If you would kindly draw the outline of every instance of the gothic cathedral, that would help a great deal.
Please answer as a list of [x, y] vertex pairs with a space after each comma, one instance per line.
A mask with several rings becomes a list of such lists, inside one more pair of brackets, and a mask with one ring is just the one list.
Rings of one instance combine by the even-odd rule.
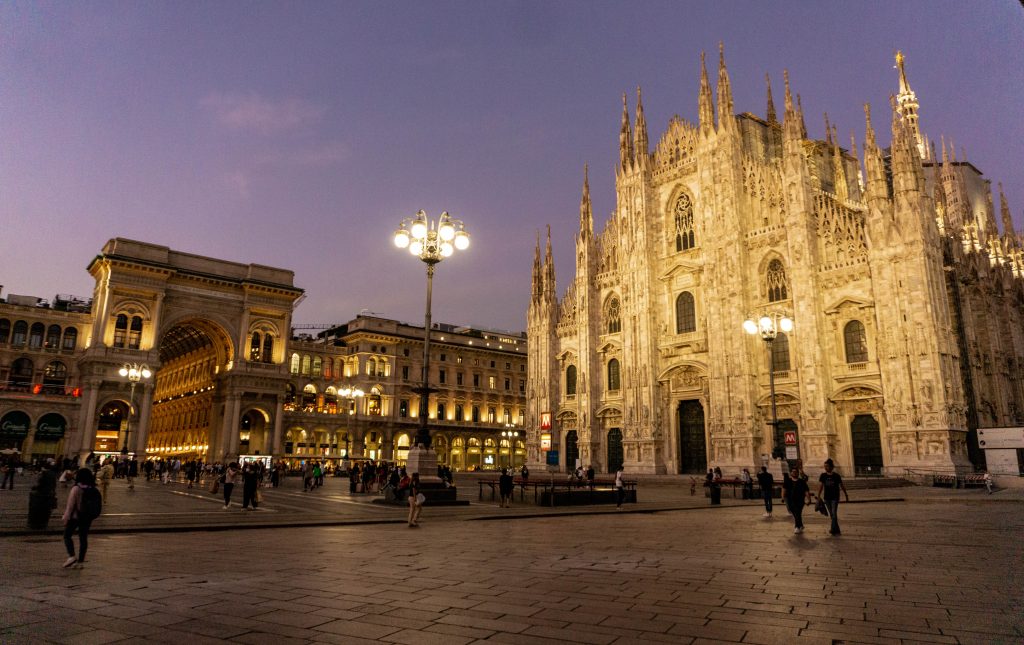
[[[918, 126], [918, 101], [907, 80], [902, 53], [897, 55], [899, 93], [892, 98], [890, 147], [879, 147], [868, 106], [862, 168], [857, 141], [844, 150], [826, 114], [826, 140], [808, 139], [799, 94], [794, 102], [786, 75], [783, 121], [778, 121], [769, 83], [766, 115], [735, 114], [724, 56], [720, 54], [716, 102], [702, 57], [698, 126], [675, 116], [651, 153], [639, 89], [633, 126], [624, 100], [616, 178], [617, 204], [602, 232], [595, 233], [587, 178], [585, 173], [576, 240], [575, 275], [558, 298], [549, 230], [544, 258], [537, 238], [529, 312], [528, 449], [531, 464], [557, 460], [561, 470], [592, 464], [598, 472], [611, 472], [623, 464], [627, 473], [700, 473], [720, 465], [728, 476], [778, 458], [800, 456], [815, 473], [830, 456], [844, 474], [861, 476], [963, 471], [982, 460], [973, 435], [976, 428], [1024, 425], [1024, 252], [1000, 186], [1002, 233], [997, 226], [990, 181], [942, 140], [940, 156]], [[744, 332], [743, 321], [785, 316], [793, 321], [789, 334], [779, 330], [771, 343]]]

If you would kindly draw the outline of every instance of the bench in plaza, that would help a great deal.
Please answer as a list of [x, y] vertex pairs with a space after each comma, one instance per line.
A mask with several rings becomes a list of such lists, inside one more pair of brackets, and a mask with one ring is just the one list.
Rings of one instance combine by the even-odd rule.
[[[618, 502], [613, 480], [575, 481], [566, 482], [542, 481], [526, 481], [514, 479], [513, 498], [515, 497], [515, 490], [519, 489], [519, 499], [524, 502], [527, 498], [527, 490], [533, 488], [533, 504], [548, 506], [611, 504]], [[478, 481], [479, 491], [478, 499], [483, 501], [485, 488], [490, 489], [490, 500], [496, 500], [499, 490], [499, 479], [484, 479]], [[625, 493], [624, 502], [637, 503], [637, 482], [633, 480], [624, 480]]]

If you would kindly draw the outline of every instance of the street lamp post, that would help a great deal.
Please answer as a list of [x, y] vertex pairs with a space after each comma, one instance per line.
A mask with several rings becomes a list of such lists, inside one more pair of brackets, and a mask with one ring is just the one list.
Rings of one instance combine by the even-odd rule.
[[[358, 405], [357, 400], [365, 396], [364, 391], [354, 386], [347, 385], [337, 392], [339, 395], [346, 400], [347, 415], [352, 416], [356, 414]], [[348, 429], [346, 433], [345, 459], [351, 460], [351, 451], [349, 445], [354, 430], [351, 422], [348, 422]]]
[[461, 220], [453, 219], [444, 211], [436, 222], [429, 220], [424, 211], [420, 209], [415, 217], [404, 219], [394, 236], [394, 244], [400, 248], [408, 248], [409, 252], [425, 263], [427, 276], [422, 377], [422, 386], [413, 390], [420, 395], [419, 424], [413, 447], [408, 454], [407, 469], [409, 473], [419, 473], [421, 478], [436, 477], [437, 456], [431, 449], [431, 439], [428, 425], [430, 385], [429, 379], [432, 281], [435, 265], [453, 254], [456, 249], [463, 250], [469, 247], [469, 236]]
[[[779, 332], [788, 333], [793, 329], [793, 321], [787, 316], [778, 311], [760, 316], [756, 321], [751, 317], [744, 321], [743, 328], [748, 334], [759, 335], [765, 342], [767, 348], [770, 394], [772, 420], [769, 424], [772, 428], [772, 441], [776, 441], [778, 424], [773, 361], [773, 344]], [[797, 445], [798, 456], [799, 458], [799, 445]]]
[[520, 433], [515, 428], [515, 424], [506, 424], [506, 430], [502, 431], [502, 437], [507, 439], [509, 443], [509, 466], [510, 470], [514, 469], [515, 442]]
[[130, 390], [129, 411], [125, 431], [125, 438], [121, 453], [123, 455], [129, 455], [129, 449], [130, 423], [134, 407], [134, 393], [136, 385], [143, 379], [148, 379], [153, 375], [151, 370], [146, 364], [126, 363], [120, 368], [118, 373], [123, 378], [127, 378], [130, 383]]

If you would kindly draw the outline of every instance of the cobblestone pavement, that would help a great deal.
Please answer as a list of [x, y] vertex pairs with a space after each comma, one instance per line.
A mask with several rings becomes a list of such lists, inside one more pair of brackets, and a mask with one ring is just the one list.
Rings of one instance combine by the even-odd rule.
[[[94, 535], [85, 567], [62, 570], [63, 549], [56, 535], [0, 537], [0, 643], [208, 642], [275, 643], [554, 643], [744, 642], [749, 643], [1020, 643], [1024, 638], [1024, 562], [1019, 538], [1024, 532], [1024, 503], [978, 503], [986, 499], [972, 496], [945, 503], [885, 502], [841, 505], [842, 537], [830, 538], [824, 518], [807, 513], [807, 531], [796, 536], [784, 511], [766, 521], [756, 505], [728, 502], [723, 507], [659, 512], [616, 512], [479, 521], [496, 515], [451, 508], [426, 508], [421, 529], [389, 524], [163, 533], [111, 533]], [[909, 496], [928, 502], [930, 492], [910, 490]]]

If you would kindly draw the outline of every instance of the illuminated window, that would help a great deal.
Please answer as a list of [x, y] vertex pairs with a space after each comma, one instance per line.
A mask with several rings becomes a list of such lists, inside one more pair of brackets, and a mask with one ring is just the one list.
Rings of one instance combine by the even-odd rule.
[[312, 364], [312, 376], [321, 376], [323, 367], [323, 362], [321, 356], [314, 356]]
[[254, 332], [251, 337], [250, 346], [250, 355], [249, 360], [255, 362], [261, 361], [262, 340], [260, 332]]
[[399, 409], [399, 417], [404, 418], [408, 417], [409, 411], [409, 401], [405, 399], [400, 400]]
[[299, 374], [300, 370], [300, 357], [297, 353], [293, 353], [290, 360], [290, 374]]
[[488, 407], [488, 423], [496, 423], [497, 419], [497, 413], [495, 407]]
[[142, 318], [138, 316], [134, 316], [131, 320], [130, 328], [128, 336], [128, 347], [131, 349], [140, 349], [141, 335], [143, 326], [143, 322]]
[[311, 357], [308, 355], [303, 355], [302, 360], [302, 365], [301, 372], [305, 375], [309, 375], [311, 370]]
[[495, 389], [496, 387], [496, 377], [492, 376], [488, 376], [489, 389]]

